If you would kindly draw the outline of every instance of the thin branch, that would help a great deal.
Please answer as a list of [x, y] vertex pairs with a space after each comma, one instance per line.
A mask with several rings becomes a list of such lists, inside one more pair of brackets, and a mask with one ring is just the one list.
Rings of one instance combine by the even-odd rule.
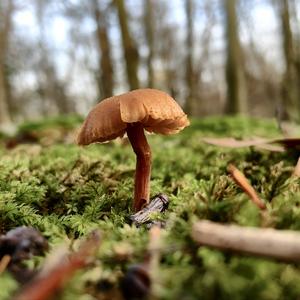
[[160, 284], [159, 267], [161, 256], [161, 248], [162, 244], [161, 231], [160, 227], [156, 226], [154, 226], [150, 229], [149, 234], [150, 235], [148, 248], [149, 254], [149, 262], [148, 260], [149, 268], [149, 273], [151, 282], [149, 300], [155, 300], [156, 298], [155, 296], [160, 288]]
[[293, 176], [298, 177], [300, 177], [300, 157], [299, 157], [293, 173]]
[[11, 259], [12, 259], [10, 255], [4, 255], [0, 261], [0, 275], [4, 272], [11, 261]]
[[295, 231], [285, 230], [277, 230], [269, 228], [268, 229], [244, 227], [233, 225], [223, 225], [208, 221], [200, 221], [195, 223], [192, 230], [192, 237], [198, 244], [203, 245], [250, 254], [273, 258], [285, 261], [296, 262], [300, 262], [300, 233]]
[[239, 171], [234, 165], [230, 164], [228, 167], [228, 170], [231, 174], [236, 183], [243, 189], [245, 193], [249, 196], [253, 203], [255, 203], [260, 209], [264, 209], [267, 207], [259, 197], [254, 189], [250, 184], [247, 179], [242, 172]]

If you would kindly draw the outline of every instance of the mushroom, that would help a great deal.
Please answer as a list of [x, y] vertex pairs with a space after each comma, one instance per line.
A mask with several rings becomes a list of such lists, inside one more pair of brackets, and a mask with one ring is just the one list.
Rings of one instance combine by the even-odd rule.
[[134, 194], [134, 210], [139, 211], [143, 206], [149, 202], [151, 165], [151, 150], [144, 133], [144, 129], [149, 132], [167, 135], [176, 133], [190, 124], [187, 116], [173, 98], [166, 93], [155, 89], [137, 89], [121, 95], [111, 97], [103, 100], [91, 110], [83, 124], [78, 135], [77, 142], [80, 145], [87, 145], [92, 143], [109, 141], [122, 136], [126, 133], [136, 155], [135, 189]]

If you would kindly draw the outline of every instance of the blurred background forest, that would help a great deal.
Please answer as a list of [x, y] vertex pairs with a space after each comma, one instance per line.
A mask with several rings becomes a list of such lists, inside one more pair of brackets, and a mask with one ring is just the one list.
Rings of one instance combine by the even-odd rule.
[[2, 127], [25, 120], [60, 114], [78, 113], [83, 115], [101, 99], [136, 88], [151, 87], [164, 90], [172, 95], [190, 116], [204, 116], [216, 114], [242, 114], [300, 121], [300, 1], [296, 0], [89, 0], [0, 0], [0, 123]]

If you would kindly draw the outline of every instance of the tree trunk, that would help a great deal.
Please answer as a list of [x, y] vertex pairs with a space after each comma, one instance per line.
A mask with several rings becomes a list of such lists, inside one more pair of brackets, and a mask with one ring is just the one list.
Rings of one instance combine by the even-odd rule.
[[[300, 107], [300, 26], [297, 26], [294, 34], [295, 38], [295, 44], [294, 42], [295, 50], [295, 64], [297, 76], [297, 82], [298, 100], [298, 104]], [[294, 13], [293, 12], [293, 16], [295, 24], [299, 24], [300, 22], [300, 10], [298, 5], [297, 7], [297, 0], [293, 0], [292, 2], [293, 6], [291, 8]]]
[[247, 112], [247, 96], [245, 78], [245, 74], [243, 64], [242, 54], [238, 30], [238, 24], [236, 8], [237, 4], [237, 0], [225, 0], [224, 4], [226, 19], [227, 47], [226, 77], [227, 85], [227, 103], [226, 112], [230, 114], [245, 113]]
[[3, 70], [4, 68], [1, 63], [0, 68], [0, 125], [3, 124], [10, 123], [11, 121], [7, 100], [5, 86], [5, 80], [4, 75], [5, 77]]
[[109, 97], [113, 95], [114, 84], [114, 80], [113, 63], [111, 55], [112, 52], [111, 49], [108, 32], [108, 27], [106, 18], [105, 13], [102, 12], [99, 6], [98, 0], [93, 0], [93, 10], [95, 22], [97, 27], [96, 30], [96, 37], [98, 46], [99, 56], [99, 73], [100, 73], [97, 77], [98, 81], [99, 93], [103, 99]]
[[124, 4], [124, 0], [114, 0], [113, 2], [117, 10], [119, 22], [120, 29], [122, 38], [123, 50], [126, 66], [127, 79], [130, 89], [135, 89], [139, 88], [138, 69], [139, 60], [139, 56], [137, 48], [133, 40], [129, 31], [127, 13]]
[[3, 24], [0, 28], [0, 124], [7, 124], [11, 122], [11, 118], [9, 110], [8, 99], [7, 83], [6, 72], [6, 60], [9, 38], [11, 30], [11, 25], [13, 9], [14, 7], [13, 0], [8, 0], [6, 9], [3, 9], [4, 4], [0, 4], [0, 17], [3, 21], [2, 24]]
[[193, 25], [194, 21], [193, 12], [194, 0], [185, 0], [185, 9], [187, 25], [186, 48], [186, 64], [185, 77], [187, 90], [186, 105], [185, 110], [187, 114], [192, 115], [195, 111], [196, 107], [195, 106], [195, 73], [193, 67], [193, 56], [194, 44], [193, 45], [194, 36], [193, 38], [194, 30]]
[[39, 25], [39, 43], [40, 59], [37, 72], [38, 82], [39, 86], [38, 91], [43, 102], [42, 108], [44, 116], [51, 114], [51, 109], [55, 108], [59, 114], [66, 114], [72, 112], [73, 110], [70, 103], [66, 93], [65, 85], [58, 77], [56, 67], [52, 59], [49, 49], [47, 40], [45, 36], [45, 25], [46, 27], [45, 17], [46, 9], [48, 4], [46, 0], [37, 0], [36, 5], [37, 5], [36, 9], [37, 17]]
[[148, 49], [147, 64], [148, 81], [147, 86], [151, 89], [154, 85], [154, 74], [153, 70], [154, 50], [154, 40], [153, 19], [153, 5], [152, 0], [144, 0], [144, 18], [145, 34], [147, 42]]
[[279, 5], [282, 33], [283, 50], [285, 61], [285, 72], [284, 77], [282, 83], [282, 88], [283, 106], [286, 110], [286, 118], [293, 120], [299, 120], [300, 99], [300, 95], [297, 77], [297, 62], [295, 50], [294, 39], [292, 31], [291, 26], [290, 10], [288, 0], [283, 0], [275, 3]]

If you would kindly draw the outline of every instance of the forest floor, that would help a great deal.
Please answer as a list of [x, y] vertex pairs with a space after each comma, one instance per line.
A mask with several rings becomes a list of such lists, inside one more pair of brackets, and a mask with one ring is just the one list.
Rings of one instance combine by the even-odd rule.
[[[202, 219], [248, 226], [300, 230], [300, 179], [291, 176], [300, 154], [295, 151], [273, 152], [252, 147], [238, 148], [224, 148], [203, 143], [202, 137], [234, 137], [239, 139], [256, 136], [272, 138], [280, 136], [277, 124], [271, 120], [216, 117], [192, 121], [191, 126], [174, 136], [149, 135], [148, 140], [152, 148], [153, 162], [151, 181], [151, 197], [164, 192], [170, 199], [169, 207], [165, 212], [150, 215], [152, 220], [164, 221], [166, 225], [161, 231], [160, 259], [152, 292], [157, 299], [219, 299], [266, 299], [300, 299], [300, 265], [296, 263], [284, 263], [269, 259], [244, 255], [198, 246], [191, 237], [191, 228], [196, 221]], [[76, 239], [87, 236], [95, 227], [101, 231], [101, 244], [91, 264], [76, 273], [61, 291], [58, 299], [64, 300], [122, 299], [120, 285], [126, 271], [131, 266], [143, 263], [148, 248], [149, 230], [145, 224], [139, 227], [131, 224], [133, 184], [136, 157], [126, 139], [81, 148], [74, 144], [74, 129], [80, 125], [80, 118], [71, 117], [45, 121], [41, 123], [29, 123], [22, 125], [16, 138], [0, 138], [0, 229], [3, 236], [8, 230], [22, 225], [31, 226], [39, 230], [48, 240], [50, 247], [46, 255], [53, 253], [62, 245], [66, 245], [71, 251], [77, 248]], [[264, 213], [250, 201], [248, 197], [234, 181], [228, 172], [229, 163], [233, 164], [244, 173], [267, 206]], [[19, 286], [10, 272], [4, 271], [0, 276], [0, 299], [10, 299]], [[43, 265], [45, 257], [34, 257], [26, 263], [29, 269]]]

